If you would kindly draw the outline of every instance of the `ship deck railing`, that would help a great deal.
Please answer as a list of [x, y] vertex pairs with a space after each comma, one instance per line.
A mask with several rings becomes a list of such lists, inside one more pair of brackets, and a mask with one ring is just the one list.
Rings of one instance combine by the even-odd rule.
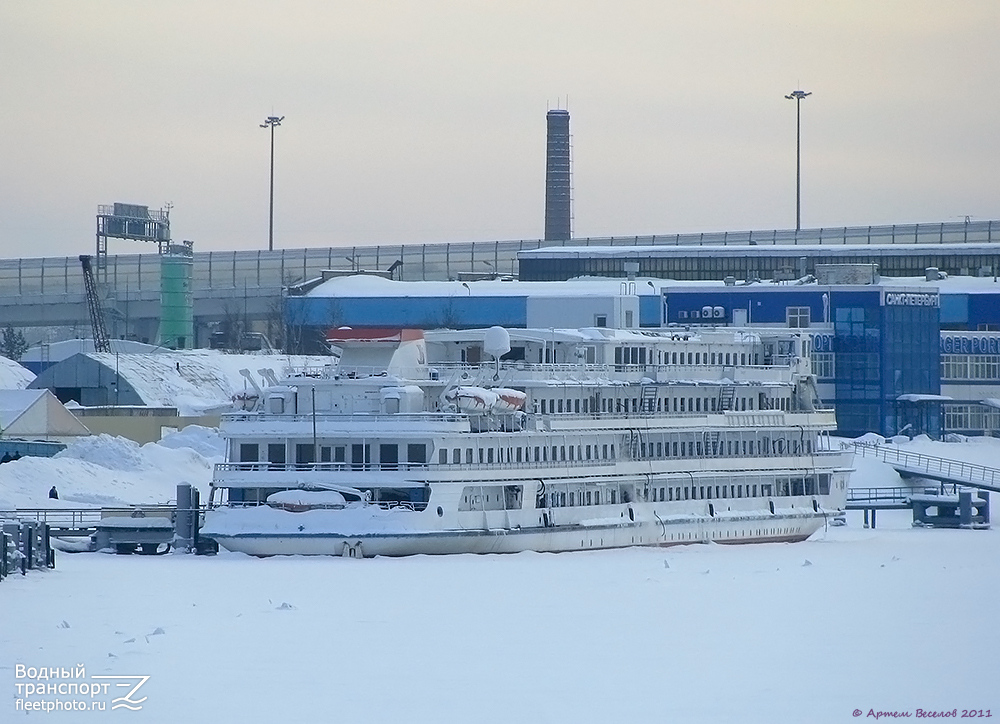
[[[637, 458], [629, 457], [526, 461], [463, 462], [431, 463], [408, 462], [390, 463], [325, 462], [311, 463], [235, 462], [216, 463], [215, 472], [294, 472], [298, 473], [349, 472], [406, 472], [432, 469], [437, 470], [477, 470], [584, 467], [612, 467], [625, 463], [645, 464], [668, 461], [682, 461], [694, 463], [702, 461], [759, 461], [795, 458], [803, 459], [802, 469], [815, 467], [814, 459], [840, 457], [842, 450], [816, 450], [812, 453], [745, 456], [709, 456]], [[685, 471], [661, 470], [656, 473], [686, 474]], [[386, 481], [385, 487], [393, 487], [393, 481]], [[740, 470], [754, 470], [751, 468], [740, 468]], [[639, 475], [644, 471], [636, 471]]]
[[[580, 363], [539, 363], [518, 361], [501, 364], [501, 372], [529, 372], [536, 376], [555, 375], [566, 375], [569, 379], [578, 378], [583, 374], [604, 377], [614, 374], [629, 373], [643, 375], [654, 375], [665, 372], [670, 377], [713, 380], [737, 376], [741, 373], [760, 372], [773, 373], [774, 369], [788, 370], [797, 358], [790, 356], [775, 356], [764, 364], [725, 365], [720, 363], [712, 364], [650, 364]], [[448, 382], [452, 376], [465, 373], [466, 384], [471, 384], [480, 373], [491, 377], [496, 372], [493, 364], [472, 365], [460, 362], [441, 362], [422, 367], [398, 368], [403, 377]], [[301, 366], [287, 370], [293, 378], [346, 379], [387, 378], [388, 374], [384, 367], [365, 366], [324, 365], [320, 366]]]
[[[791, 415], [832, 414], [835, 408], [818, 408], [810, 410], [765, 409], [681, 411], [674, 412], [639, 409], [630, 411], [596, 412], [567, 412], [547, 413], [525, 412], [526, 429], [539, 429], [536, 421], [551, 420], [638, 420], [682, 418], [687, 419], [724, 414], [728, 425], [782, 425], [780, 416]], [[381, 418], [394, 421], [429, 423], [458, 423], [470, 418], [496, 421], [496, 429], [483, 427], [482, 431], [509, 431], [517, 428], [504, 423], [518, 413], [476, 415], [472, 413], [446, 412], [400, 413], [365, 412], [336, 414], [326, 412], [281, 414], [275, 413], [241, 412], [224, 414], [220, 417], [227, 422], [259, 422], [262, 418], [277, 419], [283, 422], [342, 422]]]

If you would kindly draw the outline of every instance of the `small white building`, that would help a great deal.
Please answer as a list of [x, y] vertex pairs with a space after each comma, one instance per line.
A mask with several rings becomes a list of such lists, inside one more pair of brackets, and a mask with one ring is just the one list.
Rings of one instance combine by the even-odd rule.
[[90, 435], [89, 429], [81, 422], [47, 389], [33, 389], [31, 390], [0, 390], [0, 439], [39, 440], [59, 442], [67, 442], [77, 437]]

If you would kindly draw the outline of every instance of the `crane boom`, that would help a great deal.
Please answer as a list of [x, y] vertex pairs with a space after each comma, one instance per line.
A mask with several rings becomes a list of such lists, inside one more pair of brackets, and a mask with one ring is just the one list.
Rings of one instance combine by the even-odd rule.
[[111, 352], [110, 340], [105, 327], [102, 307], [98, 296], [96, 283], [91, 264], [91, 255], [79, 255], [82, 266], [89, 313], [93, 332], [93, 344], [96, 352]]

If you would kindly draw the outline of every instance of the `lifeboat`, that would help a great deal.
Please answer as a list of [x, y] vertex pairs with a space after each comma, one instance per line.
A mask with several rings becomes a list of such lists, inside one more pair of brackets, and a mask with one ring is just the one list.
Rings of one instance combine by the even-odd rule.
[[499, 414], [509, 414], [523, 409], [526, 399], [526, 394], [518, 390], [506, 388], [494, 388], [490, 391], [497, 395], [498, 401], [493, 405], [492, 412]]
[[474, 414], [485, 414], [492, 411], [495, 405], [499, 403], [499, 396], [493, 391], [481, 387], [463, 386], [454, 388], [446, 395], [446, 399], [454, 404], [463, 412]]

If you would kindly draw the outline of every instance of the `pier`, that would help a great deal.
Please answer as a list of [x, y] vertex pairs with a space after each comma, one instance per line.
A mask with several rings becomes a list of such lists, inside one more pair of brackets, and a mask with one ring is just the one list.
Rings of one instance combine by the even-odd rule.
[[184, 553], [212, 554], [218, 551], [215, 542], [199, 536], [203, 513], [198, 491], [189, 484], [178, 485], [176, 504], [149, 505], [124, 507], [86, 508], [30, 508], [0, 511], [0, 580], [14, 572], [55, 566], [55, 554], [50, 538], [90, 538], [89, 550], [114, 552], [120, 554], [139, 553], [149, 555], [174, 551]]

